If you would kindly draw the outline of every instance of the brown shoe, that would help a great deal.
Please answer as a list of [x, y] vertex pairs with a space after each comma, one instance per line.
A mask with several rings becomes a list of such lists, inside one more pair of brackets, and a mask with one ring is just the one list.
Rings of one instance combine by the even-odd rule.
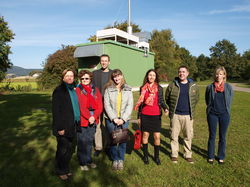
[[174, 163], [178, 163], [178, 161], [177, 157], [171, 157], [171, 161]]
[[192, 158], [186, 158], [186, 161], [190, 163], [190, 164], [194, 164], [194, 162]]

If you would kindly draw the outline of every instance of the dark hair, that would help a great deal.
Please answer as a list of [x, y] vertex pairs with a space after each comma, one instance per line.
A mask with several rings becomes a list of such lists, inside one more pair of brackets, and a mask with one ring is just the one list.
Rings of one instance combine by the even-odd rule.
[[155, 69], [149, 69], [146, 73], [146, 74], [143, 81], [142, 88], [148, 81], [148, 76], [150, 72], [154, 72], [156, 75], [156, 77], [155, 81], [158, 85], [159, 83], [159, 76]]
[[123, 74], [121, 70], [119, 69], [114, 69], [111, 74], [110, 78], [108, 82], [105, 86], [105, 89], [111, 86], [115, 86], [114, 77], [119, 76], [117, 75], [122, 75], [123, 77], [121, 85], [121, 89], [123, 87], [126, 82]]
[[67, 72], [71, 71], [72, 73], [73, 71], [74, 77], [76, 73], [75, 72], [73, 69], [68, 68], [64, 70], [63, 71], [61, 77], [61, 81], [63, 81], [64, 77], [67, 73]]
[[178, 72], [181, 68], [185, 68], [189, 73], [189, 68], [187, 66], [183, 65], [181, 65], [180, 67], [179, 65]]
[[100, 57], [100, 62], [101, 60], [101, 58], [104, 57], [108, 57], [108, 61], [110, 61], [110, 56], [106, 54], [102, 54]]
[[90, 77], [91, 82], [92, 80], [93, 74], [91, 74], [93, 73], [88, 70], [81, 70], [78, 75], [78, 77], [80, 80], [82, 76], [86, 74], [88, 74]]

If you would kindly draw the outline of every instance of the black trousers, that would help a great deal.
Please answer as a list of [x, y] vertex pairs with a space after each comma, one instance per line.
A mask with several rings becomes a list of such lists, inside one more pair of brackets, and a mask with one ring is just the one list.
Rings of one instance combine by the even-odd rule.
[[57, 148], [55, 160], [55, 171], [57, 175], [61, 175], [68, 174], [69, 172], [69, 165], [73, 152], [74, 148], [74, 144], [73, 142], [74, 138], [67, 137], [63, 136], [58, 136], [57, 139]]

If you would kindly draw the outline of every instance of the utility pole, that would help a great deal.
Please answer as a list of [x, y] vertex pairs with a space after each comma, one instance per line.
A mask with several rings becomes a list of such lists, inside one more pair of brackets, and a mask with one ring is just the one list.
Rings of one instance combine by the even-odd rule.
[[131, 21], [131, 13], [130, 0], [128, 0], [128, 23], [127, 32], [130, 34], [132, 34], [132, 30]]

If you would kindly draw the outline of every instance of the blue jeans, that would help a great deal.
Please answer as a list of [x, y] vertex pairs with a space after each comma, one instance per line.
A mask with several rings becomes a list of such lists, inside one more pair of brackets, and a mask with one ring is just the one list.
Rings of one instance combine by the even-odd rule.
[[217, 114], [210, 112], [207, 116], [208, 125], [209, 129], [208, 150], [208, 159], [214, 159], [215, 155], [214, 156], [215, 148], [215, 142], [216, 134], [217, 124], [219, 124], [219, 133], [218, 152], [218, 159], [223, 160], [224, 160], [225, 156], [226, 142], [226, 133], [229, 125], [230, 119], [230, 115], [226, 112], [221, 114]]
[[94, 125], [86, 127], [81, 127], [81, 132], [78, 132], [77, 135], [77, 155], [79, 163], [82, 166], [92, 163], [92, 158], [91, 156], [93, 144], [94, 139], [95, 131], [96, 126]]
[[[124, 142], [126, 143], [121, 143], [117, 145], [111, 145], [110, 148], [110, 154], [113, 161], [124, 160], [124, 156], [126, 151], [126, 144], [128, 143]], [[116, 124], [115, 124], [111, 121], [109, 119], [105, 119], [106, 125], [109, 132], [110, 133], [115, 130], [116, 126]], [[129, 122], [128, 121], [126, 122], [121, 126], [124, 128], [128, 128]]]

